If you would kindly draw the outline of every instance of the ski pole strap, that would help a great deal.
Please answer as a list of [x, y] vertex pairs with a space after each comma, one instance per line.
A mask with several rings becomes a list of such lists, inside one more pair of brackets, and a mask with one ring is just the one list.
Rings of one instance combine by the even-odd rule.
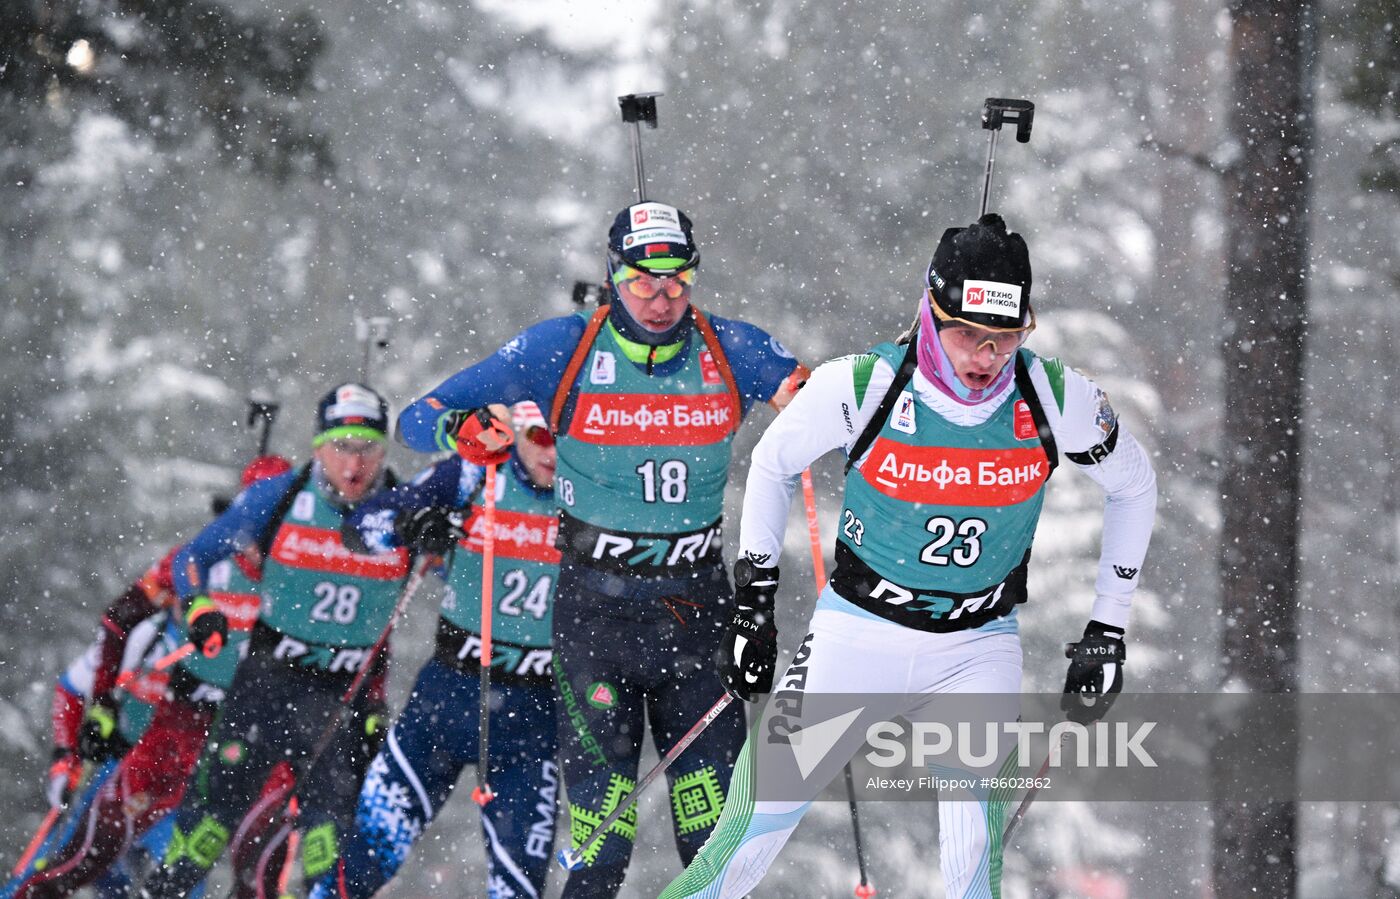
[[900, 394], [909, 383], [917, 366], [918, 323], [909, 332], [909, 341], [905, 355], [890, 385], [875, 412], [849, 451], [844, 470], [847, 475], [857, 462], [869, 448], [881, 430]]

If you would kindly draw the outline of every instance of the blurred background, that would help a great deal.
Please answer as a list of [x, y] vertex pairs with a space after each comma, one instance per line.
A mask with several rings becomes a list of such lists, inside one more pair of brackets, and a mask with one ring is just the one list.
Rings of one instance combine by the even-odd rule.
[[[1231, 169], [1249, 156], [1229, 118], [1239, 104], [1273, 100], [1232, 94], [1232, 10], [1213, 0], [1010, 0], [1004, 3], [823, 0], [628, 2], [413, 0], [385, 4], [263, 0], [8, 0], [0, 10], [0, 510], [0, 803], [0, 846], [16, 855], [42, 815], [52, 680], [93, 636], [102, 608], [153, 560], [206, 523], [210, 494], [230, 491], [257, 441], [243, 421], [250, 394], [282, 403], [272, 449], [306, 460], [317, 397], [361, 370], [355, 316], [390, 317], [390, 347], [375, 357], [373, 381], [395, 410], [540, 318], [570, 313], [573, 282], [601, 279], [607, 225], [635, 196], [631, 153], [616, 95], [661, 90], [659, 130], [643, 132], [650, 197], [686, 210], [705, 256], [694, 295], [702, 308], [764, 325], [809, 365], [894, 337], [913, 317], [925, 267], [942, 229], [975, 219], [987, 144], [977, 118], [984, 97], [1024, 97], [1037, 103], [1032, 143], [1001, 142], [991, 204], [1030, 244], [1039, 326], [1028, 345], [1095, 378], [1156, 461], [1159, 517], [1129, 636], [1128, 690], [1206, 692], [1226, 684], [1220, 558], [1228, 508], [1225, 425], [1251, 413], [1224, 401], [1230, 321], [1228, 185], [1264, 173]], [[1400, 42], [1397, 0], [1328, 0], [1276, 8], [1305, 8], [1310, 136], [1304, 326], [1296, 688], [1308, 691], [1396, 691], [1400, 536], [1400, 420], [1392, 406], [1396, 371]], [[1211, 897], [1212, 809], [1201, 804], [1044, 804], [1035, 807], [1006, 857], [1007, 896]], [[1027, 689], [1058, 691], [1065, 673], [1060, 644], [1079, 635], [1091, 604], [1103, 495], [1065, 468], [1051, 485], [1022, 623]], [[1388, 804], [1312, 804], [1297, 808], [1298, 896], [1400, 896], [1399, 809]], [[940, 896], [934, 809], [873, 802], [862, 809], [873, 880], [884, 896]], [[823, 804], [810, 814], [756, 896], [846, 896], [857, 879], [845, 804]], [[479, 895], [485, 869], [470, 800], [459, 796], [385, 895]], [[644, 799], [636, 855], [624, 896], [653, 896], [679, 871], [663, 796]], [[780, 644], [792, 651], [814, 601], [800, 507], [789, 531]], [[398, 699], [430, 650], [436, 600], [421, 597], [396, 641]], [[840, 459], [815, 467], [828, 559], [839, 501]], [[773, 412], [754, 412], [737, 446], [729, 518], [733, 536], [749, 450]], [[392, 464], [408, 474], [429, 461], [396, 447]]]

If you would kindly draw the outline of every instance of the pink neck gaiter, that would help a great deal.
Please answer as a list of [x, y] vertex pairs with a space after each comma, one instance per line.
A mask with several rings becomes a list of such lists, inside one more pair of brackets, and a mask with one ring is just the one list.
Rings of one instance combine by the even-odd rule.
[[918, 368], [932, 384], [945, 394], [963, 405], [977, 405], [999, 395], [1015, 372], [1010, 359], [987, 387], [978, 389], [967, 388], [958, 378], [954, 367], [938, 339], [936, 326], [932, 312], [932, 298], [926, 288], [920, 304], [920, 321], [917, 350]]

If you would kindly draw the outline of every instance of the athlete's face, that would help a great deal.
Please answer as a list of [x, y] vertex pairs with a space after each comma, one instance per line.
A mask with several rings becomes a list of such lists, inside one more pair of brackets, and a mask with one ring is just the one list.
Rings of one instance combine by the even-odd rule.
[[695, 272], [693, 268], [674, 276], [664, 277], [654, 276], [623, 264], [614, 279], [619, 295], [632, 318], [652, 333], [663, 333], [678, 323], [689, 305], [691, 290]]
[[320, 463], [331, 486], [345, 501], [352, 504], [364, 499], [377, 480], [385, 458], [386, 446], [384, 441], [344, 438], [326, 442], [314, 450], [315, 459]]
[[971, 389], [982, 389], [989, 386], [1013, 356], [1016, 350], [1024, 341], [1027, 332], [993, 331], [957, 321], [944, 323], [938, 332], [940, 342], [962, 384]]
[[557, 453], [553, 437], [546, 427], [531, 426], [519, 435], [516, 444], [516, 451], [532, 482], [537, 486], [543, 488], [552, 488], [557, 464]]

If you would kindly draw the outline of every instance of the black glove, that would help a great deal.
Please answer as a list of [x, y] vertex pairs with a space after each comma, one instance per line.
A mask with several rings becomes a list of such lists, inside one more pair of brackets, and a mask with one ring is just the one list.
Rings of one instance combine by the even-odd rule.
[[121, 735], [119, 729], [119, 710], [116, 702], [110, 695], [95, 699], [88, 705], [79, 731], [78, 742], [78, 751], [81, 758], [99, 763], [123, 756], [130, 748], [130, 744]]
[[445, 507], [425, 507], [414, 510], [411, 514], [398, 516], [395, 525], [396, 534], [404, 545], [412, 547], [419, 552], [432, 555], [442, 555], [448, 552], [464, 534], [452, 510]]
[[1095, 722], [1107, 714], [1123, 685], [1123, 667], [1126, 657], [1123, 629], [1113, 627], [1091, 620], [1086, 627], [1080, 642], [1066, 644], [1066, 657], [1071, 660], [1061, 702], [1061, 709], [1071, 721], [1085, 725]]
[[197, 650], [208, 658], [216, 657], [227, 641], [229, 627], [227, 619], [214, 602], [206, 596], [199, 596], [191, 603], [186, 616], [187, 631], [190, 642], [194, 644]]
[[746, 557], [738, 560], [734, 567], [736, 609], [730, 621], [716, 660], [717, 672], [726, 690], [738, 699], [751, 702], [756, 695], [769, 692], [772, 687], [777, 657], [777, 631], [774, 607], [774, 599], [778, 588], [779, 571], [777, 567], [757, 567]]

